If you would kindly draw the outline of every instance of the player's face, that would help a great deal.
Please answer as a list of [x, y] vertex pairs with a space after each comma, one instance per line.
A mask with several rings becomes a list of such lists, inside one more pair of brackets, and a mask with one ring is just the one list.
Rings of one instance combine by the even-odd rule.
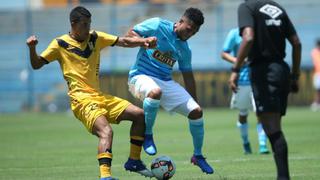
[[78, 39], [78, 40], [82, 41], [88, 38], [91, 24], [91, 18], [83, 17], [81, 17], [79, 21], [72, 24], [73, 31]]
[[198, 32], [200, 27], [195, 24], [190, 20], [187, 17], [183, 16], [179, 22], [175, 24], [175, 31], [177, 35], [181, 40], [185, 41], [189, 39], [192, 36]]

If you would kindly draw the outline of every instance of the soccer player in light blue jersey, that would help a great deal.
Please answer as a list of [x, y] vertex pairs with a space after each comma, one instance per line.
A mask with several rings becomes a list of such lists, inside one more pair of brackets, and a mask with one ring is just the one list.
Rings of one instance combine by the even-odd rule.
[[[238, 89], [237, 93], [233, 93], [230, 106], [233, 109], [239, 109], [239, 118], [237, 122], [237, 127], [239, 128], [241, 137], [243, 142], [244, 154], [251, 154], [252, 152], [250, 144], [248, 137], [248, 127], [247, 118], [249, 110], [255, 110], [254, 100], [250, 81], [249, 76], [249, 68], [248, 64], [244, 64], [240, 70], [239, 74], [238, 85]], [[223, 46], [223, 50], [220, 56], [225, 60], [233, 64], [237, 60], [236, 56], [242, 40], [241, 36], [239, 34], [239, 28], [231, 29], [226, 38]], [[265, 133], [262, 127], [262, 124], [258, 121], [256, 128], [257, 130], [259, 142], [259, 150], [260, 154], [265, 154], [269, 153], [267, 146], [267, 138]]]
[[[161, 18], [154, 18], [148, 19], [136, 25], [128, 32], [128, 36], [135, 37], [148, 37], [153, 36], [157, 37], [157, 47], [153, 49], [140, 48], [135, 63], [130, 70], [128, 83], [130, 92], [137, 98], [143, 101], [143, 107], [145, 114], [146, 131], [145, 132], [145, 140], [143, 146], [146, 153], [150, 155], [155, 155], [157, 150], [153, 140], [153, 133], [152, 129], [154, 125], [155, 120], [160, 104], [166, 111], [175, 112], [181, 114], [189, 119], [189, 128], [193, 141], [194, 151], [191, 160], [192, 164], [199, 166], [204, 173], [211, 174], [215, 171], [212, 168], [206, 161], [202, 154], [202, 150], [204, 135], [204, 124], [202, 108], [198, 105], [197, 100], [194, 75], [193, 75], [191, 63], [191, 50], [188, 45], [187, 40], [199, 31], [200, 27], [204, 21], [203, 13], [198, 9], [194, 8], [188, 8], [179, 21], [175, 23]], [[172, 79], [172, 74], [173, 66], [177, 63], [182, 74], [186, 89]]]

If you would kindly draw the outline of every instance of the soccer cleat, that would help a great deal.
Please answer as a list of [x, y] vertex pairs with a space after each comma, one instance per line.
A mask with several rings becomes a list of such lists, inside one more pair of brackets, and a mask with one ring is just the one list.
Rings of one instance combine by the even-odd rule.
[[204, 173], [209, 174], [213, 174], [214, 172], [213, 168], [206, 162], [205, 158], [201, 155], [193, 155], [191, 158], [191, 163], [199, 167]]
[[148, 177], [154, 177], [153, 173], [148, 169], [146, 167], [142, 161], [140, 160], [135, 160], [128, 158], [128, 161], [125, 163], [124, 168], [128, 171], [135, 172], [143, 176]]
[[119, 180], [119, 179], [111, 177], [102, 177], [104, 178], [100, 178], [100, 180]]
[[259, 148], [259, 153], [262, 154], [269, 154], [270, 153], [266, 145], [260, 145]]
[[153, 136], [152, 134], [145, 134], [145, 137], [143, 145], [144, 151], [149, 155], [154, 155], [158, 152], [157, 151], [156, 147], [154, 143]]
[[243, 144], [244, 152], [244, 154], [252, 154], [252, 152], [251, 148], [250, 143], [245, 143], [247, 144]]

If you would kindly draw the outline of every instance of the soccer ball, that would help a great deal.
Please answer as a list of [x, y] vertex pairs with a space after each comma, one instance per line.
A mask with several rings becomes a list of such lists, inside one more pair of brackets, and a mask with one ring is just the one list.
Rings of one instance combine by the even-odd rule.
[[176, 169], [176, 165], [175, 164], [171, 158], [167, 156], [160, 156], [152, 160], [151, 166], [151, 170], [156, 179], [161, 180], [166, 180], [171, 178], [174, 174]]

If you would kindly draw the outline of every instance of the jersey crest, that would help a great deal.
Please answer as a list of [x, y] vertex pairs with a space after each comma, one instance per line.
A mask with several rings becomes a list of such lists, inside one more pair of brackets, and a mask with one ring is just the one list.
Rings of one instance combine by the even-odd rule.
[[81, 50], [81, 49], [72, 45], [61, 39], [56, 39], [60, 47], [61, 47], [67, 50], [68, 51], [78, 55], [84, 58], [86, 58], [90, 57], [95, 46], [96, 41], [97, 37], [97, 33], [94, 31], [90, 34], [90, 38], [88, 43], [85, 49], [86, 50]]

